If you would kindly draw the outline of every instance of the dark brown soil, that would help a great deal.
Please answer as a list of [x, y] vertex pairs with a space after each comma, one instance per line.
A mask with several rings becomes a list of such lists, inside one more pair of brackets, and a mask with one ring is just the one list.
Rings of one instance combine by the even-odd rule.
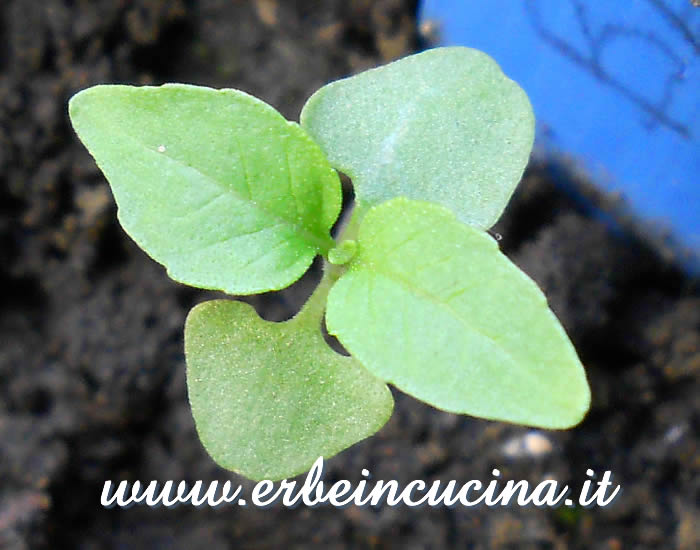
[[[214, 466], [195, 436], [185, 393], [181, 330], [187, 310], [208, 295], [176, 284], [120, 231], [107, 184], [70, 129], [65, 102], [77, 90], [99, 82], [157, 83], [175, 81], [240, 88], [261, 97], [295, 119], [306, 97], [323, 83], [407, 53], [420, 45], [415, 27], [415, 1], [387, 0], [280, 1], [188, 0], [6, 0], [0, 4], [0, 322], [0, 548], [102, 549], [283, 548], [579, 548], [583, 549], [662, 548], [694, 549], [700, 546], [698, 433], [700, 426], [700, 291], [667, 251], [646, 238], [638, 226], [616, 213], [616, 204], [559, 162], [533, 164], [498, 228], [503, 249], [542, 286], [573, 339], [588, 370], [594, 397], [592, 411], [582, 425], [568, 432], [543, 432], [553, 448], [543, 455], [507, 456], [528, 429], [441, 413], [398, 393], [395, 416], [379, 434], [327, 462], [326, 480], [358, 479], [361, 468], [370, 468], [375, 478], [441, 480], [491, 479], [491, 468], [500, 468], [503, 477], [537, 482], [547, 476], [579, 486], [588, 468], [613, 471], [624, 492], [610, 507], [599, 509], [476, 508], [303, 508], [204, 507], [104, 509], [98, 504], [104, 479], [241, 480]], [[288, 290], [253, 300], [267, 319], [287, 318], [310, 291], [313, 275]]]

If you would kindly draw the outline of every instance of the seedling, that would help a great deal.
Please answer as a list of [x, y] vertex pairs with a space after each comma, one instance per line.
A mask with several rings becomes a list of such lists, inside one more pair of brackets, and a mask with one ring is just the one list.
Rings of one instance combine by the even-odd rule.
[[[485, 54], [468, 48], [436, 48], [322, 87], [308, 100], [301, 114], [301, 124], [287, 121], [269, 105], [240, 91], [173, 84], [158, 87], [96, 86], [78, 93], [70, 100], [70, 117], [76, 130], [111, 184], [123, 228], [177, 282], [243, 296], [285, 288], [300, 278], [318, 254], [324, 257], [324, 277], [297, 316], [282, 323], [266, 322], [245, 302], [212, 300], [193, 307], [184, 326], [189, 399], [199, 436], [216, 463], [254, 479], [280, 479], [306, 471], [318, 456], [329, 457], [378, 431], [390, 416], [394, 404], [387, 383], [441, 410], [557, 430], [578, 424], [589, 407], [590, 395], [585, 373], [573, 347], [536, 284], [500, 253], [497, 243], [485, 232], [499, 218], [524, 170], [533, 143], [534, 119], [526, 94]], [[335, 240], [329, 233], [341, 210], [341, 189], [337, 169], [351, 176], [357, 198], [351, 216]], [[331, 350], [320, 333], [324, 315], [329, 330], [352, 355], [348, 358]]]

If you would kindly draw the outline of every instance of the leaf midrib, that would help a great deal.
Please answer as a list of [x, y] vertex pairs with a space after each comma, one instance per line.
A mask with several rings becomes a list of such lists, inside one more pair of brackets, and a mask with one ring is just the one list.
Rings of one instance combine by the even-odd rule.
[[[225, 193], [230, 193], [242, 202], [246, 203], [253, 208], [260, 211], [266, 216], [277, 222], [291, 227], [295, 234], [299, 235], [302, 240], [312, 247], [318, 252], [325, 255], [335, 244], [333, 239], [329, 236], [327, 240], [311, 232], [301, 225], [281, 216], [276, 213], [271, 211], [258, 202], [246, 197], [232, 186], [229, 186], [213, 177], [203, 172], [198, 168], [187, 163], [165, 152], [160, 152], [153, 148], [141, 142], [135, 137], [123, 132], [119, 132], [121, 136], [125, 137], [156, 156], [156, 158], [166, 158], [170, 161], [178, 165], [195, 171], [204, 179], [211, 182]], [[247, 185], [250, 186], [247, 174], [244, 174], [244, 178]], [[240, 149], [238, 154], [243, 155]]]
[[402, 275], [395, 272], [390, 269], [385, 269], [377, 268], [377, 263], [372, 263], [369, 269], [366, 263], [364, 267], [368, 271], [370, 275], [378, 274], [388, 278], [404, 286], [410, 291], [427, 299], [432, 301], [452, 315], [461, 324], [468, 329], [482, 336], [491, 342], [495, 346], [511, 361], [513, 365], [526, 365], [529, 379], [535, 380], [537, 385], [541, 387], [541, 380], [532, 372], [531, 361], [526, 361], [518, 360], [507, 348], [500, 344], [498, 339], [486, 333], [482, 330], [476, 327], [460, 316], [457, 311], [451, 305], [432, 293], [417, 286]]
[[365, 267], [370, 275], [378, 274], [402, 285], [411, 292], [421, 297], [426, 298], [446, 311], [466, 328], [471, 331], [475, 332], [489, 341], [500, 350], [516, 365], [521, 363], [521, 361], [517, 361], [511, 352], [501, 344], [497, 338], [484, 332], [484, 331], [470, 323], [459, 314], [459, 312], [444, 300], [429, 291], [418, 286], [402, 275], [387, 269], [378, 269], [375, 263], [370, 270]]

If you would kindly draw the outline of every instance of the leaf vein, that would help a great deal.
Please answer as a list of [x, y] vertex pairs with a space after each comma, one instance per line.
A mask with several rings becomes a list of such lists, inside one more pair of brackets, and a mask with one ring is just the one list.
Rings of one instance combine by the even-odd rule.
[[501, 341], [499, 337], [489, 334], [482, 329], [469, 322], [469, 320], [462, 317], [458, 311], [442, 297], [434, 294], [428, 290], [420, 287], [405, 277], [393, 271], [377, 269], [375, 265], [374, 272], [398, 283], [401, 284], [417, 296], [426, 298], [445, 310], [461, 324], [467, 329], [477, 333], [494, 343], [501, 351], [517, 364], [516, 359], [511, 352], [500, 344]]
[[[319, 236], [310, 232], [297, 221], [288, 219], [268, 209], [262, 204], [247, 197], [235, 188], [227, 185], [197, 168], [186, 163], [181, 160], [166, 153], [159, 152], [149, 147], [142, 143], [136, 138], [128, 134], [123, 134], [126, 138], [161, 158], [167, 158], [173, 163], [193, 171], [205, 180], [210, 182], [223, 189], [223, 193], [230, 193], [240, 200], [246, 202], [255, 209], [259, 211], [266, 216], [285, 224], [291, 226], [295, 233], [299, 234], [305, 242], [316, 250], [325, 254], [332, 247], [334, 242], [331, 237]], [[251, 191], [247, 175], [245, 179], [249, 192]]]

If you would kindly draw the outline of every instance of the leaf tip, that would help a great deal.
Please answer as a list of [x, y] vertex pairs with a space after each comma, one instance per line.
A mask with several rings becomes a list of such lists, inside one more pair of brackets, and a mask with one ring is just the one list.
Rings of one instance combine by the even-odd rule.
[[549, 429], [562, 430], [571, 429], [577, 426], [584, 420], [590, 409], [591, 403], [591, 391], [583, 368], [581, 365], [581, 378], [576, 381], [572, 381], [572, 386], [571, 391], [567, 394], [566, 399], [562, 407], [555, 413], [551, 417], [547, 423], [543, 423], [541, 427]]
[[68, 111], [69, 117], [71, 121], [74, 125], [76, 120], [79, 115], [81, 108], [85, 102], [91, 94], [94, 87], [81, 90], [76, 93], [69, 99], [68, 104]]
[[570, 424], [567, 428], [573, 428], [582, 422], [590, 410], [591, 404], [591, 394], [590, 387], [586, 379], [584, 373], [581, 389], [572, 409], [572, 420]]

